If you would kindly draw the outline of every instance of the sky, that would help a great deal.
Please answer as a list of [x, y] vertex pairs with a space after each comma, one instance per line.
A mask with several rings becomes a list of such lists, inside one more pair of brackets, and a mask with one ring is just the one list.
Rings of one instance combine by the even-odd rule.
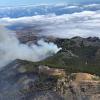
[[21, 5], [26, 5], [33, 4], [31, 5], [38, 4], [52, 4], [65, 3], [93, 3], [100, 2], [100, 0], [0, 0], [0, 6], [8, 6]]

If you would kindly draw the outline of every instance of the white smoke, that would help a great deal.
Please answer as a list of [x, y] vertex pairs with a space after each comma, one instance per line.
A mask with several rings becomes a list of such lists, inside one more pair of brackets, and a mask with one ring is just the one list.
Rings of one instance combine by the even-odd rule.
[[25, 44], [21, 44], [14, 33], [13, 32], [8, 30], [3, 27], [1, 28], [0, 26], [0, 67], [4, 66], [14, 60], [17, 59], [25, 60], [30, 61], [36, 62], [44, 59], [58, 52], [61, 48], [58, 48], [57, 45], [56, 45], [53, 43], [49, 43], [42, 41], [44, 40], [40, 40], [37, 42], [37, 46], [36, 44], [34, 44], [29, 47], [29, 46]]

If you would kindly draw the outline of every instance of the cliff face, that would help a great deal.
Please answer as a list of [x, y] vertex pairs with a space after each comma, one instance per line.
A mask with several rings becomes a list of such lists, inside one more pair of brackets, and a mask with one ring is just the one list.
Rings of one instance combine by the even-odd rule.
[[[97, 76], [85, 73], [71, 73], [73, 74], [60, 75], [60, 76], [56, 73], [58, 73], [60, 69], [55, 69], [56, 74], [54, 74], [53, 75], [54, 71], [50, 71], [53, 69], [48, 67], [48, 71], [51, 73], [45, 73], [42, 68], [42, 73], [40, 72], [39, 71], [38, 67], [33, 66], [30, 61], [30, 63], [29, 63], [17, 60], [7, 66], [0, 71], [0, 100], [100, 100], [100, 78]], [[31, 70], [28, 70], [27, 67], [29, 68], [30, 66]], [[64, 73], [64, 70], [63, 71]]]
[[62, 88], [64, 89], [61, 88], [62, 91], [63, 89], [63, 92], [61, 92], [62, 96], [63, 96], [64, 100], [99, 100], [100, 98], [100, 81], [92, 81], [88, 80], [86, 81], [84, 80], [76, 82], [78, 81], [72, 81], [70, 80], [69, 82], [64, 85], [66, 86]]

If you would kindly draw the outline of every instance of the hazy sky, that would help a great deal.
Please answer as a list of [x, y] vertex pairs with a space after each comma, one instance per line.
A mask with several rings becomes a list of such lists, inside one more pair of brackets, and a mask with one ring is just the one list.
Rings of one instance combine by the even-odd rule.
[[49, 4], [62, 3], [70, 3], [74, 2], [75, 3], [84, 3], [82, 2], [87, 3], [93, 3], [100, 2], [100, 0], [0, 0], [0, 6], [6, 6], [10, 5], [11, 6], [18, 5], [22, 5], [35, 4]]

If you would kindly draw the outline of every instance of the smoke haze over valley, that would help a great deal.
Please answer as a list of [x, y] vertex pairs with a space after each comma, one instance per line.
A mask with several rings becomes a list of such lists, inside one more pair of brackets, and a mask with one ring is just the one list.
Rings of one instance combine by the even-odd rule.
[[61, 48], [59, 48], [53, 43], [48, 43], [42, 40], [37, 41], [37, 45], [35, 44], [31, 44], [31, 46], [29, 46], [25, 44], [20, 43], [20, 42], [17, 38], [16, 34], [11, 31], [8, 30], [2, 27], [0, 27], [0, 67], [6, 66], [5, 65], [10, 63], [10, 62], [15, 60], [18, 59], [24, 60], [31, 61], [35, 62], [40, 61], [48, 57], [54, 55], [52, 54], [56, 54]]

